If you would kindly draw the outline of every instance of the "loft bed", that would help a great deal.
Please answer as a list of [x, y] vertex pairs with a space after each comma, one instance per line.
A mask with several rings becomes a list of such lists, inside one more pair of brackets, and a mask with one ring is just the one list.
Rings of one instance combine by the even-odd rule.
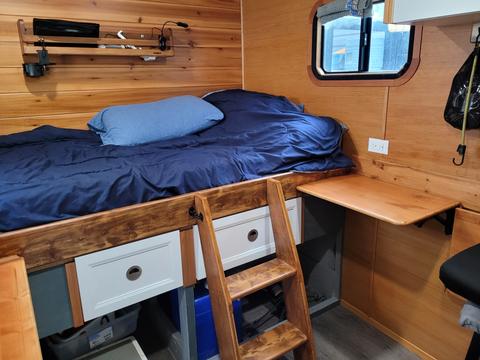
[[[296, 186], [331, 176], [347, 174], [352, 164], [339, 150], [343, 129], [331, 119], [316, 117], [304, 114], [301, 107], [284, 98], [238, 90], [230, 90], [209, 95], [206, 100], [219, 107], [227, 115], [222, 123], [199, 134], [177, 140], [151, 144], [141, 147], [102, 147], [98, 139], [86, 131], [41, 128], [30, 132], [3, 137], [0, 143], [0, 159], [11, 171], [3, 174], [1, 214], [0, 256], [18, 255], [24, 258], [28, 269], [39, 269], [65, 263], [78, 256], [142, 239], [174, 230], [187, 230], [196, 223], [189, 210], [194, 204], [194, 195], [201, 194], [207, 197], [211, 205], [213, 219], [260, 207], [266, 205], [266, 178], [273, 176], [281, 181], [287, 199], [297, 196]], [[63, 177], [55, 177], [52, 171], [58, 172], [59, 166], [43, 168], [37, 164], [55, 162], [60, 157], [73, 158], [79, 150], [88, 159], [100, 157], [99, 166], [105, 166], [104, 157], [120, 158], [123, 163], [130, 156], [133, 160], [125, 166], [138, 175], [126, 180], [134, 182], [141, 178], [167, 173], [172, 176], [159, 179], [156, 183], [146, 180], [149, 185], [140, 188], [127, 186], [121, 191], [114, 186], [119, 180], [107, 172], [95, 174], [96, 169], [76, 177], [66, 171]], [[95, 180], [87, 188], [86, 198], [78, 199], [80, 193], [72, 192], [84, 181], [88, 181]], [[200, 177], [182, 178], [194, 164], [201, 173]], [[41, 159], [39, 148], [47, 151], [52, 158]], [[64, 203], [78, 204], [77, 208], [64, 209]], [[105, 178], [115, 187], [103, 187]], [[165, 165], [155, 173], [151, 169], [160, 164]], [[38, 190], [31, 192], [31, 184], [37, 182]], [[53, 199], [61, 206], [52, 206], [47, 199]], [[142, 154], [147, 154], [148, 162], [141, 162]], [[17, 178], [26, 178], [25, 184], [18, 184]], [[157, 150], [163, 157], [152, 156]], [[64, 142], [74, 147], [62, 147]], [[16, 160], [12, 154], [21, 154]], [[29, 208], [30, 204], [35, 204], [36, 208]], [[132, 197], [132, 192], [141, 195]]]
[[[33, 216], [62, 216], [63, 220], [20, 226], [15, 216], [6, 220], [5, 197], [0, 196], [0, 216], [1, 220], [0, 253], [2, 258], [12, 255], [21, 256], [32, 274], [49, 272], [36, 271], [46, 268], [65, 268], [72, 322], [54, 322], [49, 330], [39, 329], [41, 338], [71, 327], [77, 327], [94, 318], [176, 288], [189, 299], [182, 305], [185, 321], [182, 327], [183, 346], [192, 354], [196, 351], [188, 329], [191, 325], [193, 289], [203, 265], [211, 262], [203, 260], [200, 269], [195, 262], [199, 259], [196, 251], [194, 226], [198, 223], [195, 205], [200, 198], [208, 201], [212, 218], [223, 220], [267, 205], [267, 188], [272, 177], [280, 182], [286, 200], [298, 197], [303, 193], [379, 218], [384, 215], [386, 203], [388, 212], [394, 213], [391, 223], [397, 223], [398, 209], [413, 205], [416, 213], [407, 223], [412, 223], [459, 205], [452, 201], [438, 201], [420, 208], [411, 200], [428, 201], [432, 198], [355, 175], [337, 177], [349, 174], [352, 163], [340, 151], [342, 127], [333, 120], [305, 115], [299, 105], [289, 103], [293, 110], [283, 111], [269, 105], [270, 96], [236, 90], [231, 113], [227, 111], [224, 122], [200, 134], [168, 143], [150, 144], [140, 150], [146, 155], [168, 150], [162, 161], [173, 160], [162, 172], [170, 171], [170, 180], [178, 177], [204, 162], [200, 177], [168, 186], [154, 185], [163, 190], [147, 195], [147, 200], [129, 199], [132, 204], [102, 203], [115, 208], [96, 211], [91, 209], [67, 213], [40, 212]], [[39, 147], [51, 154], [69, 157], [81, 150], [84, 143], [115, 158], [126, 160], [115, 151], [126, 151], [134, 160], [127, 166], [155, 167], [156, 163], [145, 164], [132, 154], [132, 148], [122, 150], [102, 145], [92, 134], [82, 131], [41, 128], [35, 131], [0, 138], [0, 163], [21, 171], [33, 169], [28, 165], [41, 163]], [[44, 180], [53, 191], [41, 186], [41, 192], [12, 194], [2, 185], [0, 190], [15, 200], [29, 198], [41, 204], [43, 197], [54, 198], [60, 203], [75, 203], [78, 195], [62, 191], [61, 183], [47, 171]], [[163, 247], [171, 247], [166, 241], [177, 242], [176, 256], [171, 257], [168, 250], [153, 254], [139, 265], [157, 276], [151, 283], [132, 283], [143, 269], [127, 265], [114, 273], [107, 268], [113, 259], [127, 259]], [[240, 177], [223, 179], [216, 183], [209, 183], [205, 174], [220, 175], [212, 168], [221, 168], [227, 172], [230, 166], [240, 170]], [[27, 186], [42, 176], [42, 171], [25, 173], [25, 184], [16, 185], [14, 180], [23, 177], [16, 173], [2, 175], [5, 185], [11, 175], [10, 186]], [[256, 109], [238, 106], [236, 99], [243, 96], [261, 97]], [[307, 310], [314, 312], [338, 302], [338, 297], [334, 294]], [[238, 237], [218, 236], [219, 246], [235, 247]], [[102, 198], [103, 187], [97, 188], [88, 186], [90, 198]], [[75, 151], [64, 153], [61, 143], [73, 141]], [[221, 94], [212, 96], [211, 101], [218, 96], [218, 106], [232, 105]], [[243, 158], [232, 157], [240, 149], [252, 157]], [[194, 159], [189, 163], [176, 153], [185, 153]], [[329, 124], [326, 128], [311, 126], [318, 121]], [[92, 181], [110, 179], [106, 172]], [[244, 125], [252, 126], [258, 134], [247, 132]], [[180, 164], [180, 173], [173, 173], [173, 164]], [[22, 162], [16, 162], [13, 154], [20, 154]], [[175, 281], [167, 283], [172, 272], [176, 276]], [[234, 160], [228, 167], [220, 160]], [[37, 312], [51, 314], [52, 308]], [[217, 152], [223, 153], [223, 158], [214, 157]], [[226, 134], [233, 134], [239, 144]], [[336, 254], [336, 265], [342, 262]], [[160, 271], [151, 264], [163, 266]], [[23, 147], [23, 151], [9, 151]], [[131, 248], [142, 243], [143, 247]], [[145, 188], [139, 192], [145, 194]]]

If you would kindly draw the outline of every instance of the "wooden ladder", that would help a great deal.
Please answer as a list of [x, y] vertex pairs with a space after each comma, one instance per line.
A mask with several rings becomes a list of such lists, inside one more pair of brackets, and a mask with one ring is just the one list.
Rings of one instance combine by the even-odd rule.
[[[262, 360], [275, 359], [294, 349], [295, 359], [310, 360], [315, 359], [315, 349], [312, 332], [307, 299], [303, 280], [303, 276], [285, 204], [285, 200], [280, 182], [273, 179], [267, 179], [267, 196], [276, 247], [276, 258], [226, 278], [221, 259], [212, 222], [211, 213], [207, 199], [201, 195], [195, 196], [195, 204], [202, 249], [207, 277], [218, 344], [221, 358], [225, 360], [252, 359]], [[238, 344], [233, 312], [232, 301], [243, 297], [280, 281], [282, 281], [287, 315], [287, 320], [274, 328], [242, 344]]]

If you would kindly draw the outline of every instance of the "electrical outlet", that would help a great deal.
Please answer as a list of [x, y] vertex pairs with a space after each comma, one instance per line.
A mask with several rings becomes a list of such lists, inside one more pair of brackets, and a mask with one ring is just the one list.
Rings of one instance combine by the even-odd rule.
[[373, 138], [369, 138], [368, 149], [369, 152], [371, 152], [383, 154], [388, 155], [389, 142], [390, 141], [381, 139]]
[[475, 43], [477, 35], [478, 35], [480, 26], [480, 23], [475, 23], [474, 25], [473, 23], [471, 37], [470, 41], [473, 43]]

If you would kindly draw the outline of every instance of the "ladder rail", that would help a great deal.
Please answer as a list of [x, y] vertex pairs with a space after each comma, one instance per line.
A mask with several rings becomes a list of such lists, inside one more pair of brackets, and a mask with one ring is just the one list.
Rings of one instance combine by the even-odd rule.
[[210, 298], [220, 355], [222, 359], [241, 360], [234, 318], [232, 302], [228, 291], [222, 261], [213, 226], [210, 208], [206, 198], [199, 195], [195, 197], [195, 206], [198, 212], [204, 216], [198, 222], [202, 251], [205, 262], [205, 267], [210, 294]]
[[297, 327], [307, 337], [307, 341], [302, 345], [294, 350], [295, 360], [311, 360], [316, 358], [315, 348], [307, 299], [301, 266], [286, 206], [281, 182], [274, 179], [267, 179], [267, 197], [270, 213], [276, 248], [277, 257], [296, 269], [296, 276], [288, 278], [282, 281], [287, 317], [288, 321]]

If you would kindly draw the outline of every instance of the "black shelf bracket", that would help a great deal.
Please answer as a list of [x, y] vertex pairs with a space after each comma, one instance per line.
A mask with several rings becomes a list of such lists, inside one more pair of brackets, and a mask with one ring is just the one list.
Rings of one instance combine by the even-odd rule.
[[444, 214], [438, 214], [430, 218], [417, 222], [415, 225], [420, 228], [425, 224], [428, 220], [433, 219], [437, 221], [444, 226], [444, 231], [445, 235], [451, 235], [453, 232], [453, 227], [455, 215], [455, 208], [452, 208], [445, 211]]

